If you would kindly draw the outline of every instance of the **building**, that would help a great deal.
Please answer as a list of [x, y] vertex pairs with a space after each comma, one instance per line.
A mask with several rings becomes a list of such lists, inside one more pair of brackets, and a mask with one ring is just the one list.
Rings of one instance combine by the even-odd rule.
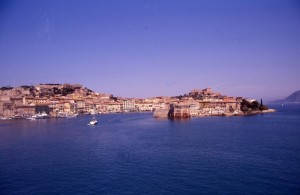
[[123, 100], [123, 110], [126, 112], [131, 112], [135, 111], [135, 100], [133, 99], [125, 99], [127, 100]]
[[117, 113], [121, 112], [121, 103], [115, 102], [109, 102], [111, 103], [107, 103], [106, 106], [106, 111], [108, 112]]
[[15, 106], [15, 115], [22, 117], [28, 117], [34, 115], [36, 110], [36, 106], [26, 105], [18, 105], [20, 106]]
[[190, 107], [189, 103], [185, 102], [181, 102], [173, 104], [174, 111], [172, 115], [171, 113], [171, 117], [176, 118], [187, 118], [191, 117], [190, 111]]
[[142, 111], [140, 112], [147, 111], [153, 111], [153, 105], [152, 103], [138, 102], [140, 103], [135, 103], [135, 107], [137, 111]]

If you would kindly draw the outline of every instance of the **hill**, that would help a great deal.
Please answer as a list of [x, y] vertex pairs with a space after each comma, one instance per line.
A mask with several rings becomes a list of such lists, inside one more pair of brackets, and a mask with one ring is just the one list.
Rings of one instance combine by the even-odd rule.
[[300, 90], [299, 90], [295, 92], [290, 95], [284, 99], [280, 100], [273, 101], [270, 103], [300, 103]]
[[289, 103], [300, 103], [300, 90], [299, 90], [295, 92], [286, 98], [285, 97], [284, 102]]
[[39, 97], [41, 98], [46, 97], [51, 98], [49, 97], [60, 96], [67, 96], [72, 94], [76, 94], [82, 96], [87, 96], [93, 94], [95, 94], [95, 92], [79, 84], [38, 84], [40, 85], [30, 86], [25, 85], [18, 87], [1, 87], [0, 90], [0, 95], [4, 95], [7, 94], [15, 96], [26, 95], [34, 97]]

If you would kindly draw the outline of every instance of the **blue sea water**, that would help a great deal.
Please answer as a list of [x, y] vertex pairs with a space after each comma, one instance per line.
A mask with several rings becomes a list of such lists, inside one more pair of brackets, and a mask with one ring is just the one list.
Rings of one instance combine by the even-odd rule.
[[153, 118], [151, 113], [137, 114], [120, 114], [98, 115], [99, 125], [95, 126], [87, 126], [91, 116], [83, 116], [73, 119], [50, 119], [33, 121], [23, 120], [14, 120], [0, 121], [0, 194], [300, 194], [300, 105], [276, 106], [277, 112], [268, 114], [243, 117], [217, 117], [195, 118], [184, 120], [166, 120]]

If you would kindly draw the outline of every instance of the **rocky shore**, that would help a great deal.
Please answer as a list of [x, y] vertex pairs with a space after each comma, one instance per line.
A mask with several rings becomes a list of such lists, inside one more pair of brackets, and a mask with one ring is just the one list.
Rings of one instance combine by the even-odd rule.
[[254, 115], [259, 114], [272, 113], [277, 111], [274, 109], [268, 109], [266, 110], [252, 111], [243, 113], [243, 115]]
[[154, 111], [153, 117], [158, 118], [182, 118], [199, 117], [205, 117], [222, 116], [230, 117], [235, 116], [245, 116], [254, 115], [272, 113], [277, 111], [275, 109], [271, 109], [255, 111], [249, 111], [245, 112], [239, 111], [240, 112], [234, 111], [236, 112], [220, 113], [203, 113], [199, 112], [199, 114], [195, 115], [191, 115], [187, 117], [172, 117], [168, 116], [169, 110], [165, 109], [164, 110], [160, 110]]

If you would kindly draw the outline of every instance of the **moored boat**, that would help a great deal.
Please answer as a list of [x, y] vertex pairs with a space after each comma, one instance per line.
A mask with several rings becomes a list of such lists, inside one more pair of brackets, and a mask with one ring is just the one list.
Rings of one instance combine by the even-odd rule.
[[45, 112], [41, 112], [43, 113], [38, 113], [32, 116], [33, 118], [40, 119], [44, 119], [49, 117], [47, 113]]
[[36, 117], [32, 116], [31, 117], [27, 117], [26, 119], [31, 120], [36, 120]]

